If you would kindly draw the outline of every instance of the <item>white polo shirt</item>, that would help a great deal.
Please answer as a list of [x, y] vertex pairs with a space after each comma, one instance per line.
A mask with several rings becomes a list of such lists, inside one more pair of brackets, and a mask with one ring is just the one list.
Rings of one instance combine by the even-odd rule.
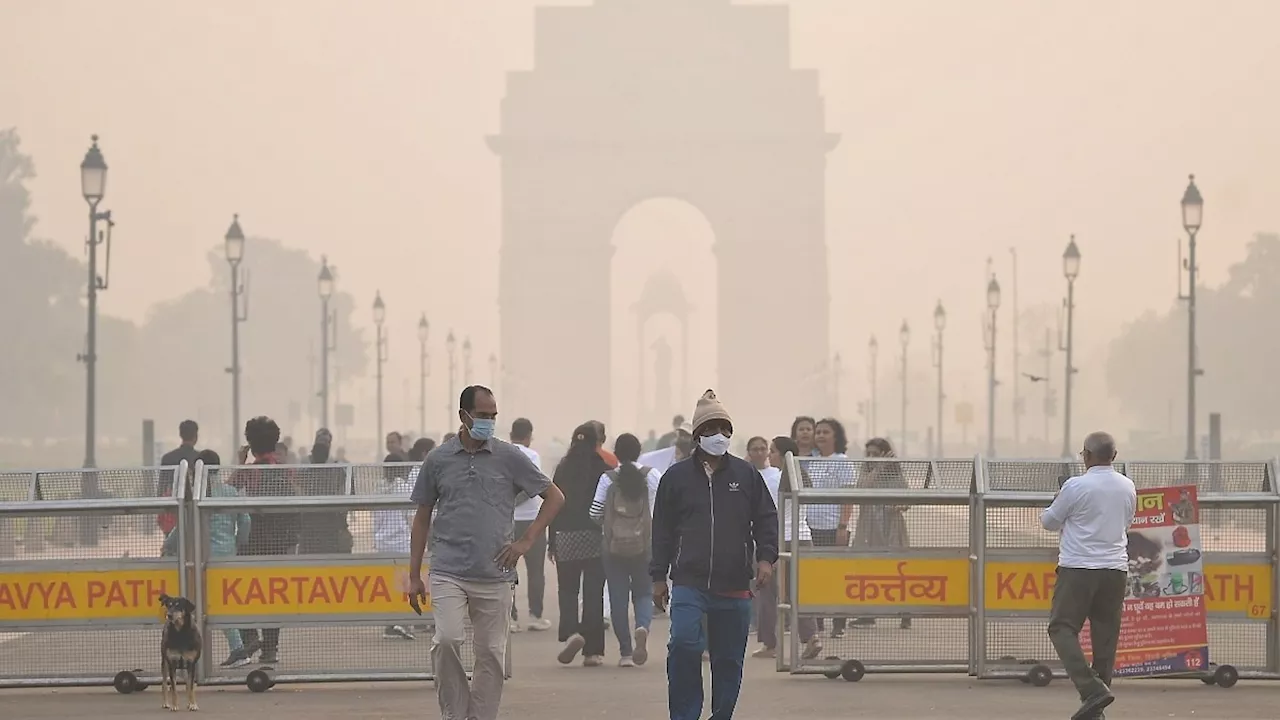
[[[541, 497], [535, 496], [517, 505], [514, 510], [514, 520], [518, 522], [525, 522], [535, 520], [543, 501]], [[538, 452], [521, 444], [513, 443], [527, 456], [540, 471], [542, 470], [540, 456]]]
[[1136, 490], [1133, 481], [1108, 466], [1094, 466], [1084, 474], [1066, 480], [1051, 506], [1042, 512], [1041, 522], [1045, 530], [1061, 532], [1058, 566], [1067, 568], [1128, 570], [1127, 535], [1136, 511]]

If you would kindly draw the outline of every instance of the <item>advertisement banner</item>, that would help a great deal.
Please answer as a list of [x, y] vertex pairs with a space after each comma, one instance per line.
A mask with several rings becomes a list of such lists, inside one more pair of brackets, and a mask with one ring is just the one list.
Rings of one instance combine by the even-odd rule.
[[[1129, 572], [1115, 670], [1116, 677], [1152, 676], [1205, 670], [1209, 665], [1206, 607], [1206, 583], [1199, 523], [1199, 509], [1196, 486], [1188, 485], [1140, 490], [1137, 496], [1137, 509], [1128, 537]], [[1087, 623], [1080, 639], [1087, 655], [1090, 646]]]

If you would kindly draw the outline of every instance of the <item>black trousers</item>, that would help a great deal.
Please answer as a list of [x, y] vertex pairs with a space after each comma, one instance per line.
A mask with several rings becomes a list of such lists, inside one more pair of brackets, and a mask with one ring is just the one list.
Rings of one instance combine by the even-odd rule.
[[[839, 545], [838, 538], [838, 530], [834, 529], [829, 530], [811, 529], [812, 544], [816, 547], [830, 547]], [[832, 628], [833, 632], [841, 632], [845, 629], [847, 622], [847, 618], [834, 618], [832, 621]], [[816, 625], [819, 630], [825, 629], [825, 623], [823, 618], [817, 618]]]
[[[1050, 639], [1069, 677], [1083, 700], [1110, 688], [1116, 657], [1128, 572], [1117, 570], [1058, 567], [1048, 627]], [[1091, 664], [1086, 660], [1078, 636], [1086, 619], [1090, 621], [1093, 658]]]
[[[528, 553], [524, 554], [525, 581], [528, 596], [529, 612], [533, 617], [542, 618], [544, 610], [545, 580], [545, 564], [547, 548], [547, 535], [545, 530], [535, 540]], [[533, 521], [515, 521], [514, 537], [518, 539], [522, 537]], [[518, 614], [514, 602], [511, 616], [513, 620], [518, 620]]]
[[[605, 576], [602, 558], [557, 562], [558, 596], [560, 616], [558, 635], [561, 642], [568, 640], [574, 634], [581, 634], [585, 641], [582, 654], [603, 656], [605, 647], [604, 612], [604, 598]], [[579, 593], [581, 589], [581, 609], [579, 605]]]

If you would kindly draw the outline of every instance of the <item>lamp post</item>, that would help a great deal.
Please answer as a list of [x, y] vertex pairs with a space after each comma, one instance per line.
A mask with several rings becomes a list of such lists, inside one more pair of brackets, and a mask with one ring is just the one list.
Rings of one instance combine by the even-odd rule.
[[418, 337], [420, 344], [420, 389], [419, 408], [420, 422], [419, 433], [425, 435], [427, 431], [426, 424], [426, 383], [428, 375], [428, 358], [427, 343], [429, 335], [429, 324], [424, 312], [418, 324]]
[[995, 456], [995, 402], [997, 381], [996, 376], [996, 319], [1001, 297], [1001, 291], [998, 281], [992, 275], [987, 286], [986, 296], [988, 313], [984, 326], [984, 343], [988, 358], [988, 394], [987, 453], [990, 458]]
[[336, 344], [331, 336], [331, 316], [329, 308], [329, 303], [334, 291], [334, 277], [326, 257], [322, 255], [322, 266], [318, 278], [318, 290], [322, 306], [322, 325], [321, 370], [319, 395], [321, 400], [321, 428], [330, 429], [329, 424], [329, 362], [330, 354], [335, 348]]
[[908, 365], [907, 354], [910, 336], [910, 330], [907, 322], [904, 318], [899, 335], [902, 353], [901, 360], [901, 379], [902, 383], [901, 414], [901, 438], [899, 444], [899, 450], [904, 457], [906, 453], [908, 395]]
[[98, 146], [98, 136], [93, 134], [91, 148], [87, 151], [81, 165], [82, 194], [89, 206], [88, 268], [87, 301], [88, 306], [86, 352], [76, 358], [86, 364], [86, 429], [85, 468], [96, 467], [96, 385], [97, 293], [105, 288], [105, 280], [98, 275], [96, 250], [101, 241], [98, 234], [97, 225], [100, 220], [110, 223], [110, 212], [99, 213], [97, 209], [104, 196], [108, 167]]
[[447, 428], [454, 422], [453, 415], [453, 404], [455, 400], [456, 341], [453, 331], [450, 330], [446, 339], [446, 346], [448, 358], [448, 397], [446, 401], [446, 411], [449, 419], [445, 427]]
[[1187, 436], [1186, 459], [1193, 460], [1197, 458], [1196, 441], [1196, 377], [1204, 373], [1197, 365], [1196, 327], [1196, 278], [1198, 270], [1196, 262], [1196, 238], [1202, 222], [1203, 199], [1195, 183], [1194, 175], [1190, 175], [1188, 185], [1181, 200], [1182, 222], [1189, 239], [1187, 259], [1182, 262], [1188, 273], [1188, 289], [1185, 295], [1180, 294], [1180, 298], [1188, 302], [1188, 361], [1187, 384]]
[[385, 333], [385, 324], [386, 312], [385, 305], [380, 295], [380, 291], [376, 291], [373, 307], [373, 316], [376, 328], [376, 414], [377, 438], [376, 442], [381, 443], [383, 439], [384, 407], [384, 395], [383, 391], [384, 367], [387, 357], [387, 339]]
[[[81, 178], [82, 194], [89, 206], [89, 235], [86, 242], [88, 254], [86, 352], [76, 356], [86, 367], [85, 468], [96, 468], [96, 398], [97, 298], [98, 292], [107, 290], [108, 283], [110, 250], [110, 235], [113, 224], [110, 211], [99, 212], [98, 207], [104, 196], [108, 167], [98, 145], [98, 135], [92, 135], [92, 143], [81, 164]], [[89, 515], [81, 519], [79, 530], [81, 545], [97, 546], [99, 520]], [[98, 475], [87, 471], [81, 475], [81, 494], [84, 499], [96, 498], [98, 494]], [[97, 264], [97, 247], [105, 242], [105, 270], [99, 275]], [[99, 220], [108, 224], [105, 239], [98, 231]]]
[[1073, 376], [1076, 371], [1073, 365], [1074, 338], [1073, 333], [1074, 305], [1074, 283], [1079, 273], [1081, 256], [1073, 234], [1063, 254], [1063, 270], [1067, 283], [1067, 295], [1064, 301], [1066, 320], [1065, 342], [1060, 346], [1065, 355], [1064, 398], [1064, 429], [1062, 458], [1071, 458], [1072, 432], [1071, 426], [1072, 416], [1072, 398]]
[[934, 319], [935, 334], [933, 344], [933, 361], [934, 367], [937, 371], [937, 423], [935, 456], [940, 458], [944, 455], [943, 432], [944, 401], [945, 397], [943, 379], [943, 333], [946, 323], [946, 313], [940, 299], [937, 304], [933, 315]]
[[245, 238], [238, 220], [238, 214], [233, 216], [233, 221], [224, 238], [225, 256], [230, 268], [231, 336], [231, 365], [226, 369], [232, 379], [232, 441], [230, 447], [234, 448], [239, 446], [241, 441], [240, 408], [241, 372], [239, 342], [239, 325], [248, 320], [247, 281], [247, 269], [242, 280], [240, 265], [244, 255], [245, 245]]
[[870, 401], [869, 428], [869, 433], [872, 437], [876, 436], [877, 394], [878, 396], [877, 379], [877, 366], [878, 344], [876, 337], [872, 335], [869, 341], [869, 360], [870, 390], [871, 394]]
[[469, 337], [464, 339], [462, 350], [463, 365], [462, 372], [462, 378], [464, 386], [472, 384], [473, 380], [472, 365], [472, 345]]

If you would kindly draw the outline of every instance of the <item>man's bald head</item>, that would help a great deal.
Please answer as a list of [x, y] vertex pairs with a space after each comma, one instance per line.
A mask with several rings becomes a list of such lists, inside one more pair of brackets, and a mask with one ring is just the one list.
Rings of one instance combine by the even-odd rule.
[[1115, 439], [1108, 433], [1099, 431], [1091, 433], [1085, 438], [1082, 459], [1087, 467], [1110, 465], [1117, 455]]

